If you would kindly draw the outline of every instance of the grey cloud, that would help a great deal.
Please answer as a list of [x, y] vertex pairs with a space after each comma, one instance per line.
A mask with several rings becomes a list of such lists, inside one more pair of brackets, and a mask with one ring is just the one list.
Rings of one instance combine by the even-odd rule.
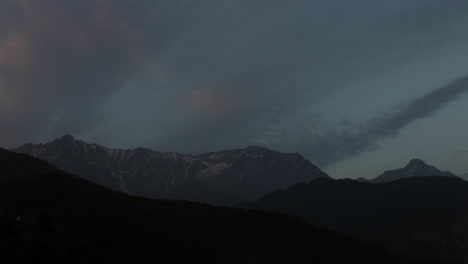
[[[283, 149], [291, 143], [287, 140], [279, 139], [282, 145], [275, 145], [275, 135], [276, 131], [267, 131], [270, 127], [283, 126], [283, 119], [288, 118], [306, 106], [314, 104], [344, 87], [349, 82], [403, 64], [424, 48], [429, 50], [440, 45], [434, 38], [434, 25], [443, 24], [448, 33], [454, 23], [437, 13], [455, 10], [452, 5], [458, 4], [456, 12], [466, 9], [468, 5], [455, 1], [392, 1], [384, 4], [366, 0], [355, 1], [272, 1], [233, 1], [235, 5], [226, 10], [208, 1], [197, 9], [199, 16], [185, 29], [176, 43], [165, 51], [161, 58], [168, 72], [154, 83], [147, 90], [166, 90], [151, 102], [140, 102], [141, 108], [149, 109], [150, 103], [152, 111], [142, 111], [127, 119], [133, 126], [146, 128], [131, 145], [150, 145], [158, 149], [185, 152], [200, 152], [229, 147], [238, 147], [248, 144], [263, 144]], [[201, 102], [207, 108], [212, 103], [227, 107], [218, 115], [208, 115], [199, 109], [182, 98], [198, 91], [213, 91], [215, 99]], [[128, 97], [111, 100], [107, 113], [117, 113], [108, 127], [119, 127], [123, 120], [119, 117], [118, 108], [125, 104], [127, 110], [133, 105], [120, 101], [131, 100], [131, 94], [127, 91]], [[292, 141], [302, 135], [294, 127], [288, 126], [289, 137]], [[106, 141], [106, 129], [93, 136], [96, 141]], [[132, 132], [123, 130], [116, 138], [123, 138]], [[416, 9], [423, 4], [427, 11]], [[180, 100], [185, 103], [166, 104]], [[296, 124], [308, 120], [296, 120]], [[451, 33], [443, 34], [448, 39]], [[142, 89], [135, 86], [127, 89]], [[162, 84], [161, 78], [167, 78]]]
[[[199, 152], [259, 144], [281, 150], [298, 151], [324, 166], [370, 148], [380, 139], [389, 137], [414, 120], [429, 115], [453, 99], [454, 90], [427, 96], [407, 106], [404, 110], [356, 127], [354, 119], [336, 129], [320, 119], [321, 112], [313, 106], [330, 97], [357, 79], [380, 74], [428, 54], [449, 42], [464, 42], [460, 21], [466, 21], [467, 2], [457, 0], [401, 0], [378, 2], [374, 0], [287, 1], [271, 0], [166, 0], [144, 1], [113, 0], [41, 1], [28, 0], [16, 1], [0, 2], [0, 118], [2, 122], [0, 144], [10, 147], [29, 141], [44, 141], [69, 133], [106, 145], [119, 147], [150, 146], [162, 151]], [[19, 56], [1, 55], [2, 49]]]
[[412, 101], [404, 107], [393, 113], [388, 113], [376, 118], [369, 120], [363, 125], [357, 127], [350, 124], [341, 128], [337, 129], [330, 128], [318, 133], [309, 134], [308, 130], [302, 131], [301, 142], [295, 142], [294, 146], [302, 150], [302, 152], [322, 166], [327, 166], [347, 157], [353, 156], [362, 152], [376, 147], [379, 140], [382, 140], [397, 135], [400, 130], [420, 119], [429, 117], [441, 110], [450, 103], [458, 98], [464, 93], [468, 91], [468, 76], [467, 76], [435, 90], [417, 99]]
[[[20, 140], [27, 141], [36, 140], [40, 137], [54, 135], [68, 131], [78, 133], [92, 127], [103, 118], [96, 110], [105, 98], [120, 88], [125, 81], [140, 71], [167, 45], [176, 37], [180, 27], [175, 17], [185, 15], [170, 1], [140, 1], [136, 4], [130, 1], [93, 1], [89, 0], [73, 1], [40, 1], [25, 0], [21, 1], [3, 1], [0, 13], [1, 26], [0, 37], [0, 52], [2, 56], [0, 63], [0, 91], [4, 98], [0, 114], [3, 132], [0, 139], [2, 144], [14, 144]], [[177, 4], [182, 6], [184, 1]]]

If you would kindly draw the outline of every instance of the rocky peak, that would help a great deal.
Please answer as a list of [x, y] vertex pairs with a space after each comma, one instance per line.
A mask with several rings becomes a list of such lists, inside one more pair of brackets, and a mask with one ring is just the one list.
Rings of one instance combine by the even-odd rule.
[[426, 166], [430, 166], [425, 163], [425, 162], [420, 159], [415, 158], [411, 160], [405, 167], [405, 169], [413, 168], [417, 167]]
[[65, 147], [75, 147], [80, 145], [80, 143], [85, 143], [82, 141], [78, 140], [75, 138], [70, 134], [67, 134], [62, 137], [57, 139], [56, 139], [50, 143], [53, 145]]
[[404, 168], [386, 171], [383, 174], [372, 180], [369, 182], [377, 183], [381, 183], [393, 181], [400, 179], [413, 177], [428, 176], [455, 176], [452, 172], [442, 171], [437, 168], [433, 166], [429, 165], [423, 161], [415, 158], [410, 161]]
[[77, 141], [71, 134], [67, 134], [62, 137], [58, 139], [55, 140], [57, 141], [66, 142], [66, 141], [70, 142], [71, 141]]

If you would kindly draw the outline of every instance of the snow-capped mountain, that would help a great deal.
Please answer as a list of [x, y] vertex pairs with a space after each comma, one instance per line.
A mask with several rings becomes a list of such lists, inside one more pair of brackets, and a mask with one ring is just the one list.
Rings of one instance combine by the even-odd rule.
[[77, 140], [69, 134], [47, 144], [27, 144], [12, 151], [30, 155], [45, 160], [61, 169], [107, 187], [135, 195], [154, 198], [183, 199], [206, 202], [217, 204], [230, 204], [247, 201], [253, 201], [274, 190], [288, 187], [299, 182], [307, 182], [319, 178], [329, 178], [328, 175], [298, 154], [281, 153], [261, 147], [248, 147], [244, 149], [232, 150], [227, 150], [199, 155], [186, 155], [175, 153], [162, 153], [144, 148], [124, 150], [118, 149], [111, 149], [95, 144], [89, 144], [81, 140]]
[[457, 177], [453, 173], [446, 171], [442, 171], [433, 166], [427, 164], [423, 161], [419, 159], [413, 159], [403, 168], [393, 170], [385, 171], [384, 173], [368, 182], [377, 183], [381, 183], [393, 181], [400, 179], [413, 177], [426, 176], [444, 176]]

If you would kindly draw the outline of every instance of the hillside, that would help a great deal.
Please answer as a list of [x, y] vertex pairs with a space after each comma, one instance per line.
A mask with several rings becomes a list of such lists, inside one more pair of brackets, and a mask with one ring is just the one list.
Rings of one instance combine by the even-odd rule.
[[459, 260], [468, 261], [468, 183], [458, 177], [416, 177], [379, 184], [366, 183], [349, 180], [334, 180], [320, 179], [307, 184], [298, 184], [286, 190], [273, 192], [249, 207], [263, 210], [287, 213], [305, 220], [316, 225], [329, 228], [339, 232], [380, 243], [401, 254], [417, 257], [444, 260]]

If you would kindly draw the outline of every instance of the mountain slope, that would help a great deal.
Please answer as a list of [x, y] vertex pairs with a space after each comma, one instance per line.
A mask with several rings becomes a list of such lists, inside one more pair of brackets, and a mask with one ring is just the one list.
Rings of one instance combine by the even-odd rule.
[[5, 182], [13, 178], [15, 179], [22, 178], [30, 177], [52, 172], [58, 172], [59, 170], [53, 166], [43, 161], [24, 154], [18, 154], [10, 152], [4, 149], [0, 148], [0, 183]]
[[457, 177], [453, 173], [446, 171], [442, 171], [433, 166], [427, 164], [423, 161], [419, 159], [413, 159], [403, 168], [394, 170], [386, 171], [374, 179], [369, 181], [373, 183], [381, 183], [393, 181], [400, 179], [413, 177], [426, 176], [440, 176]]
[[322, 177], [329, 178], [329, 176], [298, 154], [290, 154], [277, 152], [261, 147], [249, 147], [245, 149], [223, 151], [194, 156], [175, 153], [162, 153], [142, 148], [127, 150], [110, 149], [94, 144], [90, 144], [67, 135], [50, 143], [36, 145], [28, 144], [13, 150], [17, 152], [27, 154], [44, 160], [63, 170], [112, 189], [126, 192], [135, 195], [153, 198], [183, 199], [206, 202], [217, 204], [233, 204], [245, 201], [253, 201], [274, 190], [288, 187], [299, 182], [306, 182]]
[[332, 229], [339, 232], [369, 240], [378, 242], [399, 253], [416, 257], [446, 260], [459, 260], [468, 261], [468, 183], [461, 179], [454, 177], [416, 177], [380, 184], [364, 183], [351, 180], [334, 180], [320, 179], [307, 184], [298, 184], [284, 191], [276, 191], [262, 198], [250, 208], [286, 213], [306, 220], [314, 224]]
[[[307, 262], [320, 264], [331, 263], [417, 263], [407, 259], [398, 257], [379, 247], [312, 226], [284, 215], [228, 208], [219, 208], [194, 203], [144, 199], [130, 196], [120, 192], [115, 192], [77, 177], [58, 172], [39, 175], [34, 173], [26, 177], [12, 178], [7, 182], [0, 184], [0, 263], [7, 263], [154, 263], [302, 263]], [[0, 168], [4, 167], [6, 163], [0, 163]]]

